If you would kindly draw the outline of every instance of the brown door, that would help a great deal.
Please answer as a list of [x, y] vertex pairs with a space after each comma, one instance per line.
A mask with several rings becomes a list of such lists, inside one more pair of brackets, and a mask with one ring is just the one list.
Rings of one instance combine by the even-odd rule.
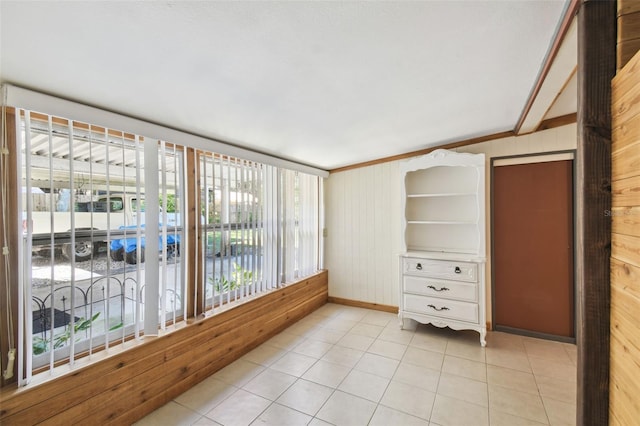
[[564, 160], [538, 163], [498, 166], [493, 169], [493, 265], [494, 323], [497, 329], [507, 328], [570, 338], [574, 338], [573, 220], [573, 160]]

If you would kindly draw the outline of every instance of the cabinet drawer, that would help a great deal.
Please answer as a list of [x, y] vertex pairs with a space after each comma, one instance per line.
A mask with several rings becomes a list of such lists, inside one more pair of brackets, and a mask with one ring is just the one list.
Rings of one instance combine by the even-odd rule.
[[423, 296], [408, 294], [404, 294], [404, 310], [436, 317], [447, 318], [474, 323], [478, 324], [479, 313], [477, 304]]
[[403, 258], [403, 273], [419, 276], [469, 282], [477, 282], [478, 271], [475, 263], [449, 261], [444, 261], [428, 259], [414, 258]]
[[441, 298], [462, 300], [472, 302], [478, 302], [478, 297], [477, 284], [442, 280], [443, 281], [426, 278], [409, 276], [405, 276], [403, 282], [403, 292], [436, 297]]

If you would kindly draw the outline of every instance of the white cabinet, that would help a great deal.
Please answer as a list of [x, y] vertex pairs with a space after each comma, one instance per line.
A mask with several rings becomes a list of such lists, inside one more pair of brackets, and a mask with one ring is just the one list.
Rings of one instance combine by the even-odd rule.
[[401, 286], [399, 317], [402, 326], [407, 319], [454, 329], [471, 329], [479, 332], [482, 346], [486, 345], [485, 282], [485, 154], [464, 154], [443, 150], [437, 150], [427, 155], [411, 159], [401, 164], [403, 215], [403, 240], [405, 252], [400, 256]]

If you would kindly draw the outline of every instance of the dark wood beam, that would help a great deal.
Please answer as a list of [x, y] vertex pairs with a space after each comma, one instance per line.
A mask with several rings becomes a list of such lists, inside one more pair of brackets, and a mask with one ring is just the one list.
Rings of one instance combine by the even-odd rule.
[[616, 1], [583, 0], [578, 12], [578, 80], [577, 143], [577, 247], [576, 272], [578, 304], [577, 332], [578, 352], [577, 425], [608, 425], [609, 409], [609, 339], [611, 223], [605, 212], [611, 208], [611, 82], [616, 70]]

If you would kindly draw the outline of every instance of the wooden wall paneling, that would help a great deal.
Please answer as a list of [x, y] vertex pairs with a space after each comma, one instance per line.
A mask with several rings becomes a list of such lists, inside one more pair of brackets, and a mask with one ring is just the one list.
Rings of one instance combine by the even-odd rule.
[[640, 3], [636, 0], [617, 0], [617, 69], [619, 70], [624, 67], [640, 48]]
[[[171, 394], [180, 394], [194, 386], [190, 382], [199, 382], [213, 373], [221, 369], [241, 356], [245, 351], [240, 352], [229, 352], [222, 357], [209, 363], [205, 369], [197, 371], [193, 380], [180, 382], [167, 388], [165, 392]], [[146, 405], [158, 407], [169, 401], [165, 395], [161, 393], [142, 404], [134, 407], [117, 418], [117, 422], [123, 424], [130, 424], [148, 413], [149, 409]], [[318, 299], [322, 299], [326, 298], [326, 293], [307, 300], [307, 302], [296, 307], [285, 315], [281, 315], [278, 319], [301, 316], [305, 316], [317, 309]], [[274, 322], [271, 321], [265, 325], [269, 328], [274, 326]]]
[[376, 168], [370, 168], [372, 171], [371, 193], [374, 198], [371, 208], [373, 215], [373, 221], [369, 229], [373, 236], [373, 242], [369, 249], [373, 259], [372, 270], [372, 277], [375, 283], [374, 288], [374, 301], [385, 301], [385, 295], [384, 276], [385, 252], [384, 237], [383, 232], [378, 232], [378, 230], [383, 231], [385, 228], [383, 220], [385, 219], [383, 199], [385, 195], [384, 186], [384, 179], [383, 174], [386, 167], [383, 166], [378, 168], [378, 172], [376, 174]]
[[327, 181], [327, 188], [326, 192], [329, 198], [326, 208], [328, 237], [325, 241], [326, 265], [331, 265], [332, 274], [329, 283], [329, 290], [330, 294], [336, 294], [344, 289], [343, 278], [345, 274], [343, 255], [347, 241], [345, 237], [344, 221], [348, 216], [346, 212], [344, 180], [344, 174], [340, 174], [336, 176], [331, 176]]
[[612, 239], [611, 243], [612, 249], [612, 257], [631, 265], [640, 266], [640, 237], [620, 234], [612, 234]]
[[[637, 397], [628, 395], [624, 390], [629, 388], [629, 383], [625, 380], [620, 380], [619, 377], [625, 377], [624, 370], [619, 363], [618, 358], [614, 358], [611, 362], [611, 372], [616, 375], [612, 379], [611, 387], [612, 396], [615, 392], [615, 398], [611, 399], [610, 421], [609, 425], [618, 425], [625, 426], [638, 423], [634, 417], [634, 411], [633, 406]], [[612, 342], [617, 343], [615, 336], [612, 336]], [[617, 355], [615, 348], [612, 353]], [[616, 344], [617, 348], [622, 345]]]
[[[375, 187], [375, 174], [373, 168], [366, 168], [365, 183], [365, 190], [366, 196], [364, 217], [366, 218], [363, 224], [365, 237], [364, 241], [365, 245], [367, 279], [363, 284], [368, 290], [367, 292], [368, 300], [379, 301], [378, 281], [376, 275], [377, 254], [375, 249], [376, 245], [375, 218], [375, 202], [376, 198]], [[368, 281], [374, 284], [372, 286], [368, 285]]]
[[329, 237], [325, 249], [327, 256], [327, 264], [331, 267], [330, 293], [332, 297], [368, 302], [372, 304], [397, 305], [397, 256], [399, 252], [399, 227], [397, 167], [396, 163], [384, 163], [374, 166], [337, 173], [330, 176], [327, 191], [330, 195], [327, 207]]
[[347, 275], [350, 291], [348, 297], [356, 299], [360, 297], [359, 293], [360, 287], [358, 266], [360, 261], [360, 256], [358, 236], [358, 229], [360, 208], [359, 210], [360, 201], [358, 196], [359, 186], [359, 170], [353, 171], [353, 181], [347, 187], [347, 196], [350, 203], [351, 214], [349, 227], [346, 234], [350, 244], [350, 248], [348, 248], [347, 265], [350, 271]]
[[162, 405], [159, 399], [155, 399], [157, 405], [147, 402], [151, 395], [163, 394], [169, 400], [178, 395], [168, 389], [183, 389], [176, 383], [184, 381], [185, 389], [192, 386], [212, 373], [212, 368], [221, 368], [223, 363], [228, 363], [326, 302], [327, 298], [327, 275], [326, 270], [297, 284], [291, 285], [250, 301], [217, 315], [189, 325], [160, 338], [154, 338], [144, 344], [55, 380], [9, 394], [3, 393], [1, 399], [0, 421], [4, 424], [32, 424], [44, 421], [50, 421], [56, 423], [74, 421], [83, 418], [93, 421], [98, 415], [102, 416], [101, 420], [107, 423], [131, 410], [135, 401], [146, 408], [137, 409], [136, 413], [143, 415]]
[[[161, 395], [173, 387], [182, 389], [174, 384], [182, 382], [189, 388], [241, 356], [276, 333], [267, 330], [279, 331], [290, 322], [290, 310], [282, 311], [271, 305], [269, 310], [262, 315], [257, 313], [250, 319], [239, 318], [233, 321], [232, 329], [214, 339], [208, 339], [197, 345], [189, 345], [192, 349], [180, 357], [176, 357], [153, 370], [149, 370], [144, 374], [138, 375], [127, 381], [126, 386], [117, 386], [117, 392], [127, 392], [131, 397], [114, 402], [106, 399], [101, 395], [94, 397], [95, 406], [91, 407], [88, 401], [55, 417], [47, 419], [47, 424], [60, 424], [71, 419], [85, 419], [87, 423], [96, 423], [103, 424], [123, 415], [133, 407], [145, 404], [149, 395]], [[297, 310], [303, 310], [305, 300], [314, 300], [318, 293], [312, 290], [307, 294], [298, 293], [288, 301], [282, 300], [283, 304], [295, 306]], [[163, 404], [172, 399], [168, 397]]]
[[[638, 397], [640, 386], [637, 379], [640, 372], [640, 327], [637, 321], [637, 315], [640, 310], [640, 193], [640, 113], [634, 103], [640, 99], [640, 56], [636, 53], [618, 73], [612, 84], [613, 134], [612, 175], [613, 207], [611, 211], [612, 229], [611, 276], [611, 295], [610, 412], [610, 424], [617, 425], [635, 424], [640, 416], [640, 404]], [[618, 5], [629, 13], [620, 17], [618, 22], [625, 25], [622, 31], [636, 31], [640, 38], [640, 3], [620, 0]], [[618, 55], [623, 47], [619, 42]], [[629, 19], [635, 20], [629, 24]]]
[[640, 300], [640, 267], [628, 264], [615, 258], [612, 258], [611, 263], [611, 268], [612, 284], [621, 288], [626, 292], [630, 294], [636, 299]]
[[623, 149], [612, 152], [612, 162], [617, 165], [612, 171], [612, 179], [617, 180], [631, 177], [635, 175], [640, 168], [640, 139], [632, 145], [628, 146], [628, 149]]
[[367, 270], [367, 249], [366, 245], [367, 229], [365, 229], [366, 215], [366, 169], [358, 169], [356, 173], [358, 177], [357, 181], [357, 185], [354, 197], [355, 209], [356, 214], [353, 223], [355, 234], [353, 235], [354, 243], [354, 252], [355, 256], [353, 268], [355, 273], [352, 278], [356, 281], [356, 291], [359, 299], [368, 300], [367, 293], [368, 288], [367, 281], [368, 277]]
[[617, 63], [623, 66], [640, 50], [640, 39], [631, 39], [623, 42], [618, 45], [617, 56]]
[[633, 0], [617, 0], [617, 11], [618, 17], [622, 16], [627, 14], [640, 12], [640, 2]]
[[[340, 257], [337, 263], [341, 274], [338, 278], [338, 282], [340, 287], [340, 294], [344, 297], [348, 297], [352, 295], [353, 282], [351, 279], [352, 269], [350, 252], [351, 252], [351, 234], [352, 229], [351, 222], [352, 218], [351, 209], [350, 187], [349, 185], [351, 173], [347, 176], [342, 176], [341, 189], [341, 206], [343, 215], [340, 219], [339, 235], [334, 235], [334, 241], [339, 240], [339, 249], [337, 252]], [[332, 277], [336, 277], [336, 273], [332, 273]]]
[[640, 206], [632, 206], [628, 207], [619, 207], [613, 208], [611, 212], [612, 220], [612, 232], [615, 234], [631, 235], [640, 237]]
[[[393, 255], [389, 260], [391, 267], [390, 271], [391, 275], [389, 278], [394, 285], [391, 303], [399, 307], [399, 302], [400, 270], [399, 261], [396, 257], [401, 249], [401, 242], [399, 238], [396, 237], [391, 240], [391, 245], [390, 249]], [[399, 230], [403, 213], [398, 208], [392, 210], [390, 216], [392, 219], [390, 223], [391, 229], [390, 228], [391, 235], [396, 235], [400, 234]], [[389, 191], [391, 199], [390, 206], [396, 206], [401, 204], [401, 192], [398, 188], [399, 183], [397, 178], [390, 182], [390, 191]], [[392, 165], [393, 176], [399, 176], [399, 163], [393, 163]]]
[[[180, 359], [179, 356], [186, 354], [190, 359], [193, 353], [189, 351], [192, 346], [199, 347], [203, 343], [200, 341], [192, 341], [178, 337], [178, 341], [174, 343], [173, 348], [169, 346], [165, 352], [156, 350], [152, 351], [154, 357], [159, 352], [161, 360], [164, 359], [164, 362], [170, 361], [177, 358]], [[145, 372], [145, 368], [150, 364], [154, 365], [148, 357], [140, 365], [140, 363], [127, 370], [132, 370], [139, 375]], [[105, 400], [104, 395], [101, 394], [105, 385], [104, 379], [100, 379], [102, 380], [90, 381], [87, 383], [93, 383], [93, 387], [99, 389], [98, 399]], [[71, 392], [66, 392], [60, 402], [63, 403], [70, 400], [73, 401], [82, 400], [83, 393], [76, 395], [76, 398], [69, 394]], [[224, 324], [227, 332], [233, 331], [236, 324], [231, 323], [231, 325]], [[29, 414], [31, 418], [34, 416], [37, 410], [36, 407], [32, 407]], [[115, 382], [116, 384], [121, 382], [128, 377], [119, 377]], [[131, 371], [127, 371], [129, 376], [136, 376], [136, 374], [132, 374]], [[267, 308], [267, 312], [274, 309], [271, 306]], [[161, 375], [165, 370], [166, 364], [160, 373]], [[57, 408], [57, 402], [53, 401], [54, 406]], [[211, 360], [213, 358], [204, 357], [205, 361], [207, 359]], [[208, 340], [208, 338], [205, 334], [203, 339]], [[202, 340], [204, 336], [198, 336], [198, 338]], [[44, 415], [48, 415], [45, 409]], [[83, 389], [88, 392], [90, 389]], [[123, 390], [118, 389], [118, 393]], [[183, 345], [183, 349], [179, 347]], [[139, 357], [143, 357], [139, 353]], [[48, 405], [52, 405], [50, 401]]]
[[[617, 31], [618, 29], [617, 39], [618, 43], [634, 39], [640, 38], [640, 11], [636, 11], [618, 16], [618, 22]], [[625, 0], [620, 0], [623, 2]]]
[[578, 13], [578, 87], [577, 200], [577, 231], [576, 278], [578, 297], [577, 337], [578, 351], [577, 425], [602, 425], [608, 423], [609, 405], [609, 342], [610, 270], [609, 266], [611, 231], [610, 219], [603, 213], [611, 208], [611, 81], [616, 71], [616, 2], [583, 0]]
[[392, 163], [384, 163], [377, 169], [380, 171], [374, 174], [378, 177], [378, 181], [376, 185], [378, 198], [380, 206], [376, 211], [376, 226], [375, 231], [378, 236], [377, 244], [379, 245], [379, 256], [376, 274], [378, 282], [378, 286], [381, 290], [381, 300], [385, 305], [398, 306], [396, 299], [398, 291], [395, 287], [392, 277], [392, 266], [398, 263], [397, 257], [398, 253], [394, 253], [393, 245], [393, 241], [398, 240], [396, 236], [400, 231], [399, 221], [395, 221], [395, 216], [389, 211], [395, 204], [391, 198], [394, 188], [399, 188], [399, 184], [391, 169]]
[[[628, 118], [624, 120], [624, 124], [616, 125], [614, 120], [614, 126], [612, 130], [612, 153], [619, 153], [629, 146], [636, 143], [640, 138], [640, 114]], [[615, 104], [613, 107], [614, 115], [616, 110]]]
[[629, 178], [618, 180], [612, 182], [613, 204], [614, 207], [629, 206], [636, 206], [640, 205], [640, 176], [634, 176]]
[[[379, 163], [366, 167], [367, 172], [363, 180], [357, 169], [351, 169], [331, 174], [327, 181], [327, 224], [328, 236], [325, 241], [326, 265], [332, 272], [330, 279], [330, 296], [345, 299], [398, 307], [399, 282], [398, 257], [400, 250], [401, 228], [399, 178], [399, 161]], [[507, 138], [459, 148], [461, 152], [484, 152], [488, 157], [576, 149], [576, 125], [572, 124], [523, 136]], [[365, 245], [363, 250], [360, 243], [354, 244], [352, 240], [357, 237], [354, 225], [358, 223], [360, 216], [359, 204], [355, 197], [363, 190], [370, 194], [373, 189], [375, 215], [373, 228], [366, 231], [374, 234], [371, 244]], [[364, 286], [359, 286], [358, 262], [352, 261], [355, 256], [363, 256], [368, 259], [377, 259], [375, 271], [367, 271], [372, 274], [364, 282]]]
[[368, 214], [367, 210], [369, 194], [368, 189], [368, 181], [370, 174], [370, 168], [364, 168], [359, 170], [359, 180], [360, 210], [358, 224], [358, 234], [360, 261], [358, 265], [360, 272], [359, 277], [359, 292], [365, 300], [372, 300], [371, 295], [375, 290], [367, 283], [371, 282], [371, 277], [368, 262], [371, 256], [369, 242], [369, 238], [372, 230], [367, 228], [368, 218]]

